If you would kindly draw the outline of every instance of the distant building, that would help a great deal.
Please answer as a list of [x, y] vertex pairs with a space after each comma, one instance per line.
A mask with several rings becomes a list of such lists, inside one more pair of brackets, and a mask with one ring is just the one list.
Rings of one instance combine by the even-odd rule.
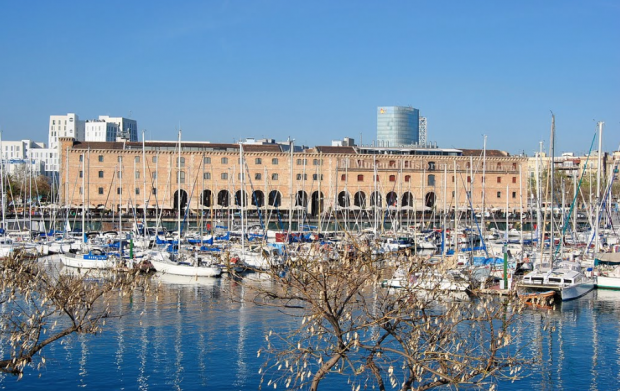
[[107, 123], [111, 123], [116, 124], [118, 128], [118, 132], [116, 136], [116, 140], [111, 141], [138, 141], [137, 121], [132, 119], [128, 119], [123, 117], [113, 117], [100, 115], [98, 120], [102, 120]]
[[388, 106], [383, 106], [377, 108], [377, 147], [394, 147], [419, 144], [420, 140], [420, 121], [419, 110], [412, 107]]
[[58, 154], [57, 150], [59, 146], [58, 139], [60, 137], [70, 137], [80, 141], [84, 141], [84, 136], [85, 122], [80, 120], [78, 115], [74, 113], [69, 113], [65, 115], [51, 115], [49, 121], [49, 148], [55, 152], [52, 162], [45, 168], [49, 171], [59, 172]]
[[427, 118], [420, 115], [419, 120], [419, 137], [418, 144], [425, 147], [428, 141], [427, 124]]
[[117, 137], [119, 133], [119, 127], [117, 123], [111, 122], [107, 122], [101, 118], [96, 120], [87, 120], [85, 124], [85, 141], [102, 141], [113, 142], [117, 141]]
[[354, 139], [349, 137], [346, 137], [342, 140], [332, 140], [331, 146], [350, 147], [355, 146], [355, 141]]
[[23, 140], [19, 141], [2, 141], [0, 146], [1, 148], [1, 156], [5, 170], [11, 174], [15, 174], [20, 168], [24, 168], [26, 172], [30, 171], [34, 176], [45, 175], [51, 178], [54, 175], [47, 173], [47, 167], [53, 163], [55, 150], [46, 147], [45, 143], [30, 141], [32, 140]]

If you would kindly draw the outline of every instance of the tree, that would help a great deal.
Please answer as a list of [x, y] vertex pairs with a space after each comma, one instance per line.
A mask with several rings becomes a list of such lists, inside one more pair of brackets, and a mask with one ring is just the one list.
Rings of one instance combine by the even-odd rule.
[[25, 368], [30, 365], [38, 369], [45, 364], [45, 358], [40, 354], [45, 347], [75, 333], [82, 334], [97, 334], [107, 319], [123, 315], [113, 311], [108, 303], [113, 297], [130, 295], [137, 289], [147, 288], [146, 281], [138, 273], [115, 271], [105, 273], [93, 271], [84, 273], [64, 274], [40, 261], [26, 258], [23, 253], [18, 252], [0, 261], [0, 272], [1, 278], [0, 301], [3, 305], [3, 311], [0, 315], [0, 343], [3, 347], [0, 359], [0, 371], [21, 376]]
[[267, 345], [258, 353], [266, 357], [262, 375], [268, 386], [316, 390], [326, 377], [334, 375], [346, 376], [353, 389], [375, 387], [379, 389], [424, 390], [447, 385], [493, 384], [503, 377], [516, 379], [524, 363], [519, 354], [519, 340], [514, 337], [512, 328], [520, 321], [522, 305], [514, 296], [492, 297], [456, 298], [441, 288], [441, 280], [450, 276], [447, 268], [429, 264], [421, 258], [400, 255], [401, 266], [406, 268], [406, 281], [417, 281], [409, 287], [395, 291], [378, 287], [382, 273], [386, 272], [386, 260], [374, 260], [370, 250], [357, 247], [357, 255], [342, 254], [332, 261], [324, 261], [307, 251], [294, 261], [288, 260], [286, 275], [276, 268], [266, 271], [277, 283], [273, 290], [254, 285], [247, 286], [255, 292], [255, 301], [260, 304], [277, 306], [290, 315], [301, 317], [300, 327], [287, 334], [271, 333], [267, 337]]

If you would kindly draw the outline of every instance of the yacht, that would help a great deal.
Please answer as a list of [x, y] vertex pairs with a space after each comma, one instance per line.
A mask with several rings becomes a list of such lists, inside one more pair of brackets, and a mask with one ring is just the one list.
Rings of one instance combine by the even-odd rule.
[[531, 296], [532, 293], [545, 293], [552, 291], [564, 301], [576, 299], [590, 292], [595, 286], [594, 281], [586, 276], [581, 270], [581, 266], [578, 262], [570, 261], [562, 261], [548, 271], [534, 271], [524, 276], [517, 289], [519, 296]]

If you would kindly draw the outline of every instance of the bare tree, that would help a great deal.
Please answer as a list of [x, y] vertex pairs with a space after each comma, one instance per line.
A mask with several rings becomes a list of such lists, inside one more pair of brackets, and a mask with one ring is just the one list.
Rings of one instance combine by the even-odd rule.
[[139, 274], [131, 272], [90, 272], [67, 274], [59, 273], [58, 267], [51, 267], [36, 259], [29, 259], [19, 252], [0, 261], [0, 301], [2, 308], [0, 315], [0, 344], [3, 348], [0, 360], [0, 371], [21, 377], [25, 368], [30, 365], [38, 369], [45, 364], [45, 358], [40, 354], [45, 347], [75, 333], [97, 334], [107, 319], [123, 315], [112, 310], [109, 304], [111, 299], [132, 294], [137, 289], [146, 288], [145, 281]]
[[446, 291], [445, 281], [451, 274], [442, 266], [430, 265], [420, 258], [400, 256], [405, 269], [406, 288], [396, 290], [380, 288], [381, 275], [386, 272], [386, 260], [375, 260], [369, 251], [360, 252], [353, 256], [341, 255], [330, 261], [322, 261], [309, 253], [287, 262], [285, 275], [278, 267], [266, 272], [276, 281], [275, 288], [265, 289], [249, 283], [258, 304], [280, 307], [284, 313], [300, 318], [300, 327], [289, 333], [270, 332], [265, 347], [258, 352], [266, 358], [261, 377], [268, 386], [316, 390], [326, 377], [336, 375], [345, 376], [352, 389], [374, 387], [379, 389], [426, 390], [445, 385], [462, 386], [493, 387], [497, 380], [503, 378], [516, 379], [522, 366], [526, 365], [519, 351], [528, 342], [518, 338], [513, 329], [521, 321], [522, 305], [515, 297], [472, 297], [466, 294], [456, 295]]

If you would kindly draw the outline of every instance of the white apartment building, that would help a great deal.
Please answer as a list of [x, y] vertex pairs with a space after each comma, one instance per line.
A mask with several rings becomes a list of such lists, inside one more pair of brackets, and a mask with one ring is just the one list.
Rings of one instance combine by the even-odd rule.
[[57, 155], [55, 150], [46, 147], [45, 143], [30, 141], [32, 140], [22, 140], [20, 141], [2, 141], [0, 144], [1, 156], [5, 171], [13, 175], [21, 168], [32, 172], [34, 176], [45, 175], [49, 177], [54, 176], [48, 172], [48, 168], [54, 161]]
[[51, 164], [45, 168], [49, 171], [53, 171], [57, 173], [59, 171], [58, 152], [58, 137], [71, 137], [84, 142], [85, 122], [80, 120], [77, 114], [71, 113], [64, 115], [51, 115], [49, 121], [49, 148], [55, 152], [55, 156]]
[[112, 123], [116, 124], [118, 128], [118, 132], [115, 140], [105, 140], [108, 141], [122, 141], [123, 139], [129, 141], [138, 141], [138, 132], [137, 121], [132, 119], [128, 119], [123, 117], [114, 117], [100, 115], [98, 120], [102, 120], [108, 123]]
[[85, 141], [103, 141], [114, 142], [116, 141], [119, 129], [119, 125], [114, 122], [108, 122], [103, 119], [99, 119], [95, 120], [87, 120], [85, 124]]

